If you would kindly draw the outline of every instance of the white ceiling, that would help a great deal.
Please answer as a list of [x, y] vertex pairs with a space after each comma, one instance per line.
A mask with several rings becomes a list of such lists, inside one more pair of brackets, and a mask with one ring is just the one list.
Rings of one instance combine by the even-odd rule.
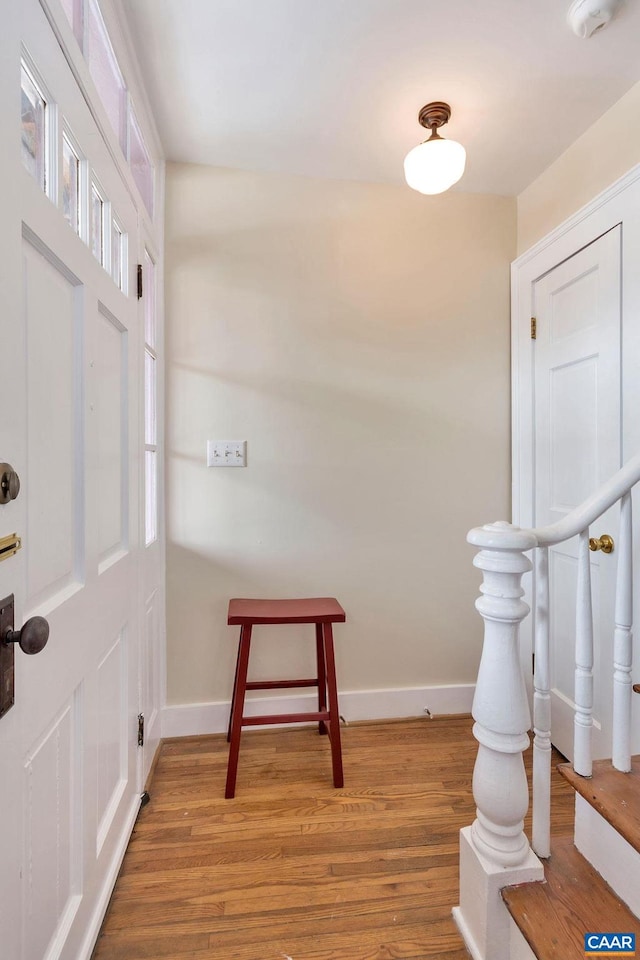
[[628, 0], [608, 27], [586, 40], [578, 39], [565, 24], [569, 0], [122, 0], [168, 159], [265, 172], [282, 172], [309, 176], [401, 183], [403, 155], [427, 135], [417, 123], [418, 108], [430, 100], [447, 100], [453, 108], [452, 119], [443, 132], [467, 147], [467, 170], [457, 190], [516, 195], [640, 78], [640, 2]]

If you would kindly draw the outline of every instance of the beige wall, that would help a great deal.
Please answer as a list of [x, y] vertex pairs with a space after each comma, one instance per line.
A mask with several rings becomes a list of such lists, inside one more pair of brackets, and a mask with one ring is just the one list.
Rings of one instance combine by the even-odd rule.
[[[515, 252], [515, 200], [457, 193], [427, 199], [401, 187], [258, 175], [189, 165], [169, 165], [167, 179], [167, 341], [168, 703], [226, 700], [230, 696], [237, 630], [224, 625], [230, 596], [336, 595], [346, 608], [349, 623], [336, 629], [340, 688], [347, 691], [475, 681], [482, 625], [473, 607], [479, 580], [465, 536], [471, 526], [509, 515], [509, 354], [508, 271]], [[255, 646], [255, 673], [281, 669], [290, 674], [310, 666], [311, 642], [298, 649], [291, 627], [276, 640], [272, 627]], [[208, 469], [205, 465], [206, 438], [248, 440], [248, 469]]]
[[522, 253], [640, 162], [640, 83], [635, 86], [577, 140], [518, 197], [518, 253]]

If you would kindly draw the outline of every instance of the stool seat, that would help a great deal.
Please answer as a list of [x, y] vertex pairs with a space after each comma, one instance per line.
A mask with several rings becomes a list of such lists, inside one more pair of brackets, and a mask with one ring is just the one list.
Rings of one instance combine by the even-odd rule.
[[[234, 798], [242, 727], [251, 726], [316, 721], [320, 734], [327, 734], [330, 742], [334, 787], [343, 787], [343, 776], [340, 731], [332, 624], [346, 621], [346, 613], [336, 599], [324, 597], [299, 599], [257, 599], [235, 598], [229, 601], [228, 624], [241, 626], [227, 740], [230, 744], [225, 793], [226, 798]], [[310, 678], [248, 681], [247, 677], [253, 626], [269, 624], [315, 624], [317, 676]], [[305, 687], [317, 687], [317, 710], [297, 713], [257, 716], [243, 714], [246, 690], [266, 690]]]
[[335, 598], [279, 599], [242, 599], [237, 598], [229, 600], [228, 625], [306, 623], [333, 623], [346, 621], [346, 615], [344, 610]]

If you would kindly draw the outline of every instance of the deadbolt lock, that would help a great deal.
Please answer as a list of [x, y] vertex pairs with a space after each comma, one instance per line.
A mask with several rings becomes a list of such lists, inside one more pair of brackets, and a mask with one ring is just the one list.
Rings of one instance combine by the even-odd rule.
[[18, 497], [20, 490], [20, 480], [17, 473], [9, 463], [0, 463], [0, 504], [6, 504]]

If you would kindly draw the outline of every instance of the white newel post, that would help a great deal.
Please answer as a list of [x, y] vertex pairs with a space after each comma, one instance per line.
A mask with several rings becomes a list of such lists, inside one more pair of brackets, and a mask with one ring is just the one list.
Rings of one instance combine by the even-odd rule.
[[537, 545], [532, 534], [503, 521], [470, 531], [467, 540], [481, 549], [474, 559], [474, 565], [483, 571], [483, 582], [476, 606], [485, 623], [484, 642], [473, 705], [474, 734], [479, 744], [473, 779], [473, 792], [478, 814], [472, 826], [462, 829], [460, 839], [460, 906], [454, 909], [455, 919], [474, 960], [510, 960], [510, 918], [500, 896], [502, 886], [544, 879], [543, 867], [531, 849], [523, 830], [523, 821], [529, 805], [528, 788], [522, 753], [529, 746], [530, 713], [519, 654], [519, 625], [530, 610], [523, 600], [522, 577], [532, 566], [524, 553]]

